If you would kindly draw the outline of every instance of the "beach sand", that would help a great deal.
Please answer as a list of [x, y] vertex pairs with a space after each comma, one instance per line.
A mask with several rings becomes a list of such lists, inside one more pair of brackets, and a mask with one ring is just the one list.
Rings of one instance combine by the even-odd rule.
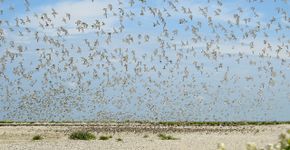
[[[112, 150], [164, 150], [213, 150], [217, 149], [217, 144], [221, 142], [225, 144], [227, 150], [245, 150], [247, 143], [252, 142], [256, 143], [258, 147], [266, 146], [268, 144], [277, 142], [280, 134], [290, 129], [290, 125], [266, 125], [256, 126], [252, 125], [246, 126], [198, 126], [176, 127], [141, 125], [108, 125], [78, 125], [74, 126], [74, 124], [64, 125], [34, 125], [0, 125], [0, 150]], [[97, 138], [96, 140], [84, 141], [69, 139], [70, 132], [79, 130], [88, 130], [95, 134]], [[158, 136], [159, 133], [163, 133], [179, 139], [176, 140], [161, 140]], [[32, 137], [36, 135], [42, 135], [45, 139], [38, 141], [32, 141]], [[111, 139], [104, 141], [98, 139], [102, 135], [113, 135]], [[120, 138], [124, 141], [117, 142], [116, 138]], [[144, 135], [148, 135], [148, 137], [144, 139]]]

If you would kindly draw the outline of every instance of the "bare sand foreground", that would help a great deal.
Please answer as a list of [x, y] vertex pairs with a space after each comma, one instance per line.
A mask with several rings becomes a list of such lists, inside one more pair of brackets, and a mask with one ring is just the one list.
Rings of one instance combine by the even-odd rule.
[[[217, 148], [217, 144], [221, 142], [225, 143], [227, 150], [244, 150], [248, 142], [255, 142], [259, 147], [264, 146], [270, 143], [276, 143], [279, 135], [289, 129], [290, 129], [290, 125], [246, 126], [227, 126], [223, 127], [219, 126], [198, 126], [176, 127], [155, 126], [130, 124], [131, 125], [72, 125], [39, 125], [36, 124], [32, 125], [23, 125], [19, 126], [11, 125], [0, 125], [0, 150], [107, 150], [116, 149], [121, 150], [163, 150], [214, 150]], [[111, 135], [114, 137], [106, 141], [97, 140], [85, 141], [72, 140], [68, 138], [70, 133], [79, 130], [88, 130], [94, 133], [98, 137], [102, 135]], [[163, 133], [178, 138], [178, 140], [160, 140], [157, 135]], [[40, 141], [32, 141], [32, 137], [36, 135], [42, 135], [44, 139]], [[116, 138], [121, 138], [123, 142], [118, 142]], [[147, 138], [143, 137], [148, 134]]]

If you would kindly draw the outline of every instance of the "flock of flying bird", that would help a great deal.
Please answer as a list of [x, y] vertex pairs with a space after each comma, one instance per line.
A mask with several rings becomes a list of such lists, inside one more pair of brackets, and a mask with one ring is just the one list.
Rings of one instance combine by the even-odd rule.
[[[241, 6], [227, 3], [222, 0], [209, 0], [199, 4], [184, 0], [117, 0], [103, 1], [97, 0], [77, 1], [75, 5], [87, 4], [93, 8], [96, 14], [93, 18], [75, 16], [73, 12], [64, 12], [60, 9], [51, 7], [40, 12], [31, 8], [31, 1], [27, 0], [23, 1], [24, 14], [19, 15], [20, 10], [14, 6], [12, 1], [0, 0], [0, 4], [8, 7], [0, 7], [0, 113], [6, 118], [17, 120], [119, 120], [127, 119], [136, 120], [220, 120], [237, 118], [264, 119], [264, 115], [277, 107], [273, 106], [276, 97], [287, 99], [288, 105], [290, 97], [290, 61], [289, 40], [290, 19], [288, 15], [290, 6], [287, 0], [244, 0]], [[266, 12], [274, 16], [263, 16], [255, 6], [265, 7], [268, 2], [276, 9], [272, 12]], [[68, 9], [75, 2], [68, 1]]]

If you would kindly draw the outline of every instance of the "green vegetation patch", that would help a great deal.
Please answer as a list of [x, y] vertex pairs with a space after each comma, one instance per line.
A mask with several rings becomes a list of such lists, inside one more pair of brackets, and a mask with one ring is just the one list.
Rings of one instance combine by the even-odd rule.
[[0, 123], [14, 123], [14, 121], [8, 120], [0, 120]]
[[31, 139], [34, 141], [38, 140], [42, 140], [44, 138], [40, 135], [36, 135]]
[[108, 139], [112, 138], [111, 134], [110, 136], [101, 136], [100, 135], [99, 140], [110, 140]]
[[95, 135], [87, 131], [78, 131], [71, 133], [71, 134], [69, 138], [75, 140], [94, 140], [96, 139]]

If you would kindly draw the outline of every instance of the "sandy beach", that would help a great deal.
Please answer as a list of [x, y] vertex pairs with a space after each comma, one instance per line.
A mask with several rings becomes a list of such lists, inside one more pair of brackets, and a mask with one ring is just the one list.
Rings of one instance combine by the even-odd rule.
[[[67, 125], [53, 124], [17, 125], [0, 125], [0, 149], [3, 150], [80, 150], [107, 150], [111, 149], [134, 150], [163, 150], [161, 149], [168, 150], [188, 150], [215, 150], [218, 143], [224, 143], [227, 149], [240, 150], [244, 150], [247, 143], [252, 142], [256, 143], [258, 147], [266, 146], [268, 144], [277, 142], [280, 134], [290, 128], [290, 125], [264, 125], [256, 126], [252, 125], [244, 126], [185, 126], [181, 127], [173, 126], [156, 126], [132, 124], [120, 125], [108, 124], [104, 125], [96, 124], [80, 124], [76, 125], [72, 124]], [[68, 139], [71, 132], [80, 130], [88, 130], [96, 135], [97, 139], [95, 140], [86, 141], [74, 140]], [[175, 137], [178, 140], [161, 140], [157, 135], [161, 133]], [[112, 135], [111, 139], [104, 141], [98, 139], [102, 135]], [[32, 137], [39, 134], [45, 138], [39, 141], [33, 141]], [[119, 137], [122, 141], [116, 141]]]

